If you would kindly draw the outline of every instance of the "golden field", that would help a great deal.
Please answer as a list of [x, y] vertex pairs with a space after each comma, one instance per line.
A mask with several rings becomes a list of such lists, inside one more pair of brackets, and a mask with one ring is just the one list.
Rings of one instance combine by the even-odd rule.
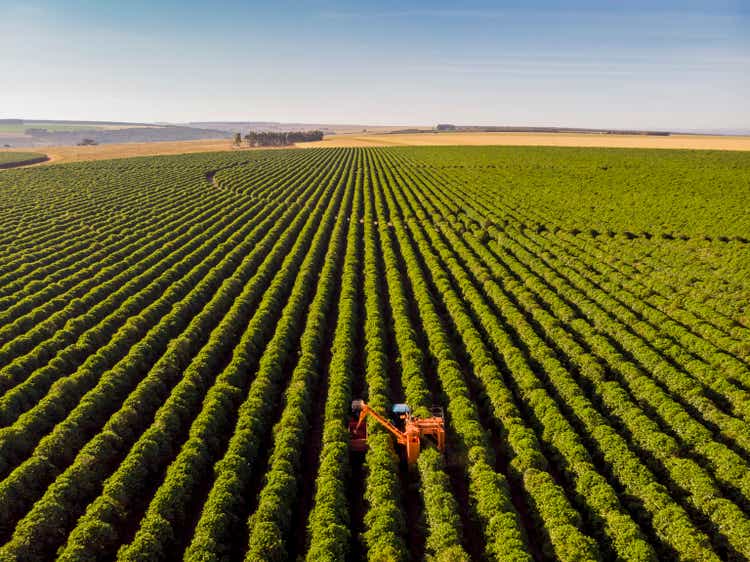
[[498, 145], [521, 146], [556, 146], [646, 148], [734, 150], [746, 151], [750, 149], [750, 137], [746, 136], [671, 135], [662, 136], [570, 133], [526, 133], [460, 132], [431, 133], [354, 135], [334, 135], [321, 141], [300, 144], [304, 147], [409, 146], [450, 146], [455, 145], [478, 146]]
[[226, 151], [233, 150], [251, 150], [247, 148], [237, 148], [232, 145], [231, 139], [163, 142], [108, 144], [104, 144], [93, 146], [50, 146], [27, 148], [0, 149], [4, 151], [17, 152], [38, 152], [47, 155], [50, 159], [46, 162], [37, 165], [45, 165], [69, 162], [102, 160], [143, 156], [185, 154], [192, 153]]
[[[510, 146], [536, 146], [602, 147], [727, 150], [750, 151], [750, 136], [673, 135], [667, 136], [589, 134], [555, 133], [435, 133], [429, 132], [401, 134], [343, 134], [330, 136], [321, 141], [297, 144], [297, 148], [334, 147], [400, 146], [452, 146], [456, 145], [475, 146], [503, 145]], [[0, 151], [25, 152], [39, 152], [48, 156], [49, 160], [36, 166], [68, 162], [102, 160], [142, 156], [165, 155], [236, 150], [260, 150], [234, 147], [230, 139], [140, 143], [107, 144], [92, 146], [59, 146], [0, 149]]]

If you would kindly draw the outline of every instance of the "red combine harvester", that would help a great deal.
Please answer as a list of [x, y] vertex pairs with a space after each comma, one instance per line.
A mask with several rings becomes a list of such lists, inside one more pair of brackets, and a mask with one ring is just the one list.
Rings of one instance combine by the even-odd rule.
[[[365, 420], [368, 415], [372, 417], [396, 437], [397, 442], [405, 447], [407, 461], [409, 465], [416, 463], [420, 452], [422, 439], [427, 436], [433, 437], [437, 448], [442, 453], [445, 449], [445, 435], [443, 409], [439, 407], [431, 408], [431, 417], [422, 419], [413, 415], [409, 406], [405, 404], [394, 404], [392, 412], [396, 421], [392, 422], [372, 409], [362, 400], [353, 400], [352, 405], [352, 411], [354, 418], [349, 422], [350, 444], [353, 451], [365, 451], [367, 447], [367, 430]], [[404, 427], [398, 428], [397, 424]]]

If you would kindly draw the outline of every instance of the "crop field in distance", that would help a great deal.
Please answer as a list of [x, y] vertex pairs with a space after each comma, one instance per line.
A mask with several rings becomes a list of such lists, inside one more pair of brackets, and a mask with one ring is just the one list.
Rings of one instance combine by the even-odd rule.
[[[194, 153], [251, 150], [243, 147], [239, 149], [233, 147], [230, 139], [211, 139], [207, 140], [128, 143], [117, 143], [88, 146], [46, 146], [35, 149], [42, 151], [49, 157], [48, 164], [52, 164], [76, 162], [85, 162], [146, 156], [188, 154]], [[0, 159], [7, 153], [0, 149]], [[18, 152], [19, 148], [13, 151]]]
[[[711, 149], [716, 150], [750, 151], [750, 136], [673, 135], [666, 137], [644, 135], [549, 133], [479, 133], [467, 132], [451, 133], [385, 134], [369, 129], [363, 134], [350, 133], [330, 135], [321, 141], [297, 143], [296, 148], [408, 146], [496, 146], [501, 145], [618, 148]], [[247, 146], [235, 147], [230, 139], [213, 139], [176, 141], [109, 143], [92, 146], [70, 146], [56, 145], [39, 147], [49, 158], [43, 165], [74, 162], [104, 160], [142, 156], [170, 155], [209, 152], [224, 152], [230, 150], [248, 150]], [[5, 152], [19, 150], [0, 148], [0, 160]], [[4, 140], [0, 132], [0, 146]]]
[[0, 169], [2, 169], [27, 165], [38, 162], [45, 161], [47, 158], [45, 154], [34, 152], [0, 151]]
[[[342, 147], [301, 150], [243, 150], [41, 166], [0, 172], [0, 561], [181, 560], [563, 561], [748, 560], [750, 551], [750, 152], [548, 147]], [[447, 444], [444, 454], [426, 442], [415, 466], [409, 466], [391, 434], [368, 421], [368, 451], [351, 451], [347, 426], [352, 400], [359, 397], [381, 413], [403, 401], [424, 417], [435, 404], [445, 411]]]
[[79, 131], [110, 130], [138, 127], [143, 126], [136, 124], [101, 124], [81, 122], [35, 121], [27, 121], [20, 123], [6, 123], [0, 122], [0, 133], [23, 133], [28, 129], [45, 129], [51, 132]]

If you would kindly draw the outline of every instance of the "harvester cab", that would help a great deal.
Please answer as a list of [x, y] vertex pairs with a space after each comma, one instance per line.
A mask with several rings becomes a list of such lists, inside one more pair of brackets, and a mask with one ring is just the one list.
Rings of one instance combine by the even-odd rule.
[[443, 452], [445, 448], [444, 416], [442, 408], [436, 407], [431, 408], [431, 416], [427, 418], [420, 418], [413, 415], [410, 407], [406, 404], [394, 404], [391, 410], [391, 421], [371, 408], [362, 400], [353, 400], [352, 405], [353, 418], [349, 421], [350, 443], [352, 450], [364, 452], [367, 448], [367, 426], [365, 422], [368, 415], [373, 418], [390, 432], [396, 438], [397, 443], [404, 446], [408, 464], [416, 464], [422, 445], [422, 441], [428, 437], [433, 440], [438, 450]]
[[411, 416], [411, 408], [407, 404], [401, 403], [392, 405], [390, 419], [400, 430], [404, 431], [405, 426], [406, 417]]

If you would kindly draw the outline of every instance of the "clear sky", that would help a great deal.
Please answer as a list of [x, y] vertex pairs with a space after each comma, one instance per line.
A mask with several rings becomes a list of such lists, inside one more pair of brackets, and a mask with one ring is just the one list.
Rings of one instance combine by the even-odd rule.
[[0, 0], [0, 117], [142, 121], [245, 120], [383, 124], [508, 124], [651, 128], [750, 128], [750, 0], [599, 1], [455, 2], [432, 1], [340, 2], [139, 0]]

